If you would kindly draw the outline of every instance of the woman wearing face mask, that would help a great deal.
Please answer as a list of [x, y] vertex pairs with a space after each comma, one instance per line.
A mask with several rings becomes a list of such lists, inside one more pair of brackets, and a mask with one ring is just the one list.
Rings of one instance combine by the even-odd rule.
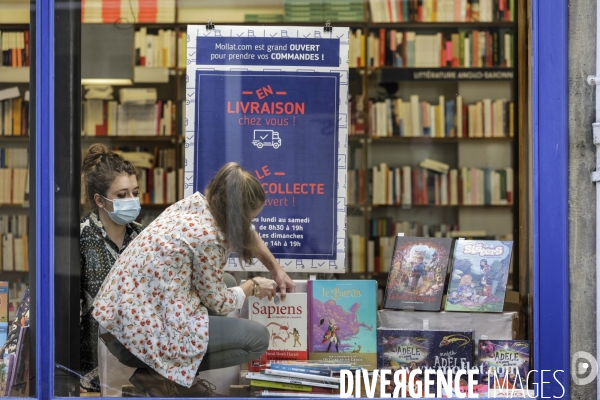
[[80, 228], [81, 281], [80, 294], [80, 370], [93, 384], [82, 380], [82, 387], [87, 390], [95, 390], [99, 387], [98, 368], [98, 323], [92, 316], [93, 302], [104, 280], [111, 270], [118, 255], [122, 253], [129, 243], [145, 228], [134, 221], [140, 213], [139, 191], [135, 167], [102, 144], [94, 144], [89, 149], [82, 166], [82, 185], [85, 192], [86, 205], [92, 210], [81, 220]]

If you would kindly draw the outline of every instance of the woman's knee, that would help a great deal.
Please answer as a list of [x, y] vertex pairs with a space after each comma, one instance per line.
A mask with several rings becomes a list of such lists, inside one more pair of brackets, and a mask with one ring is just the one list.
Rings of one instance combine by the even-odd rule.
[[269, 332], [267, 328], [261, 324], [256, 323], [252, 330], [252, 334], [255, 338], [253, 347], [252, 352], [257, 353], [263, 353], [267, 351], [269, 344]]

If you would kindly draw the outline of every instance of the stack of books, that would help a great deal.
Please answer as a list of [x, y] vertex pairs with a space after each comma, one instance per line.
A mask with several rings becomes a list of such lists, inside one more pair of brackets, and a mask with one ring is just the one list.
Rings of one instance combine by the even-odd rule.
[[355, 21], [364, 21], [364, 8], [362, 0], [323, 0], [323, 17], [325, 20], [336, 21], [346, 21], [350, 22]]
[[302, 22], [323, 21], [323, 0], [284, 0], [284, 9], [285, 21], [290, 22]]
[[29, 31], [23, 31], [21, 32], [0, 32], [0, 43], [2, 47], [2, 57], [0, 65], [8, 67], [22, 67], [30, 65], [30, 54]]
[[137, 66], [156, 67], [175, 67], [176, 63], [176, 31], [159, 29], [157, 33], [153, 34], [147, 32], [147, 27], [143, 27], [135, 33], [135, 62]]
[[270, 363], [269, 368], [259, 373], [251, 372], [247, 373], [246, 377], [250, 382], [252, 394], [259, 397], [336, 397], [336, 393], [339, 393], [339, 386], [340, 380], [339, 373], [340, 369], [351, 369], [350, 364], [340, 364], [326, 363], [282, 361], [277, 363]]

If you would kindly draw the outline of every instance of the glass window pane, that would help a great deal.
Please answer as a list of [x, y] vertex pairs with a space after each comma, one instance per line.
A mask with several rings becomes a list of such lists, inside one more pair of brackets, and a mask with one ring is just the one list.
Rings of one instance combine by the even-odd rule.
[[30, 98], [34, 99], [34, 86], [31, 81], [34, 47], [30, 26], [30, 2], [0, 3], [0, 41], [3, 45], [3, 55], [0, 66], [0, 281], [0, 395], [14, 397], [35, 396], [35, 323], [30, 318], [31, 299], [36, 299], [32, 289], [35, 277], [35, 218], [32, 208], [36, 204], [29, 186], [36, 186], [30, 178], [31, 169], [35, 164], [30, 163], [32, 144], [31, 113]]

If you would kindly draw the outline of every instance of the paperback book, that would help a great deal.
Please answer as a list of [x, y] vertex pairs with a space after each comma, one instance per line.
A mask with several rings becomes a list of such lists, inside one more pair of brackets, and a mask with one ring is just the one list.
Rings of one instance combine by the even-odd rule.
[[479, 240], [457, 240], [455, 243], [453, 263], [445, 307], [445, 311], [496, 312], [502, 312], [503, 308], [511, 260], [513, 241]]
[[385, 293], [384, 308], [399, 309], [407, 309], [436, 311], [440, 310], [443, 294], [445, 277], [451, 252], [452, 238], [435, 238], [407, 237], [397, 236]]
[[308, 318], [307, 293], [290, 293], [277, 304], [267, 298], [259, 299], [253, 296], [249, 298], [249, 319], [263, 324], [268, 330], [270, 335], [269, 346], [265, 354], [259, 359], [249, 362], [248, 370], [258, 372], [271, 362], [281, 360], [307, 360], [308, 356], [307, 330]]
[[376, 314], [377, 282], [373, 280], [308, 280], [309, 326], [309, 359], [338, 363], [349, 363], [353, 367], [360, 367], [372, 370], [376, 368], [377, 362]]
[[[427, 331], [430, 338], [430, 350], [428, 360], [428, 368], [434, 370], [441, 370], [445, 375], [450, 368], [455, 373], [459, 370], [468, 370], [474, 367], [473, 358], [474, 345], [473, 340], [473, 330], [455, 331], [431, 330]], [[467, 376], [461, 379], [460, 386], [468, 386]], [[435, 394], [437, 389], [436, 385], [432, 385], [428, 391]]]
[[530, 341], [522, 340], [486, 340], [479, 340], [478, 353], [479, 383], [487, 385], [491, 388], [510, 388], [523, 389], [527, 380], [527, 375], [529, 371], [530, 351]]

